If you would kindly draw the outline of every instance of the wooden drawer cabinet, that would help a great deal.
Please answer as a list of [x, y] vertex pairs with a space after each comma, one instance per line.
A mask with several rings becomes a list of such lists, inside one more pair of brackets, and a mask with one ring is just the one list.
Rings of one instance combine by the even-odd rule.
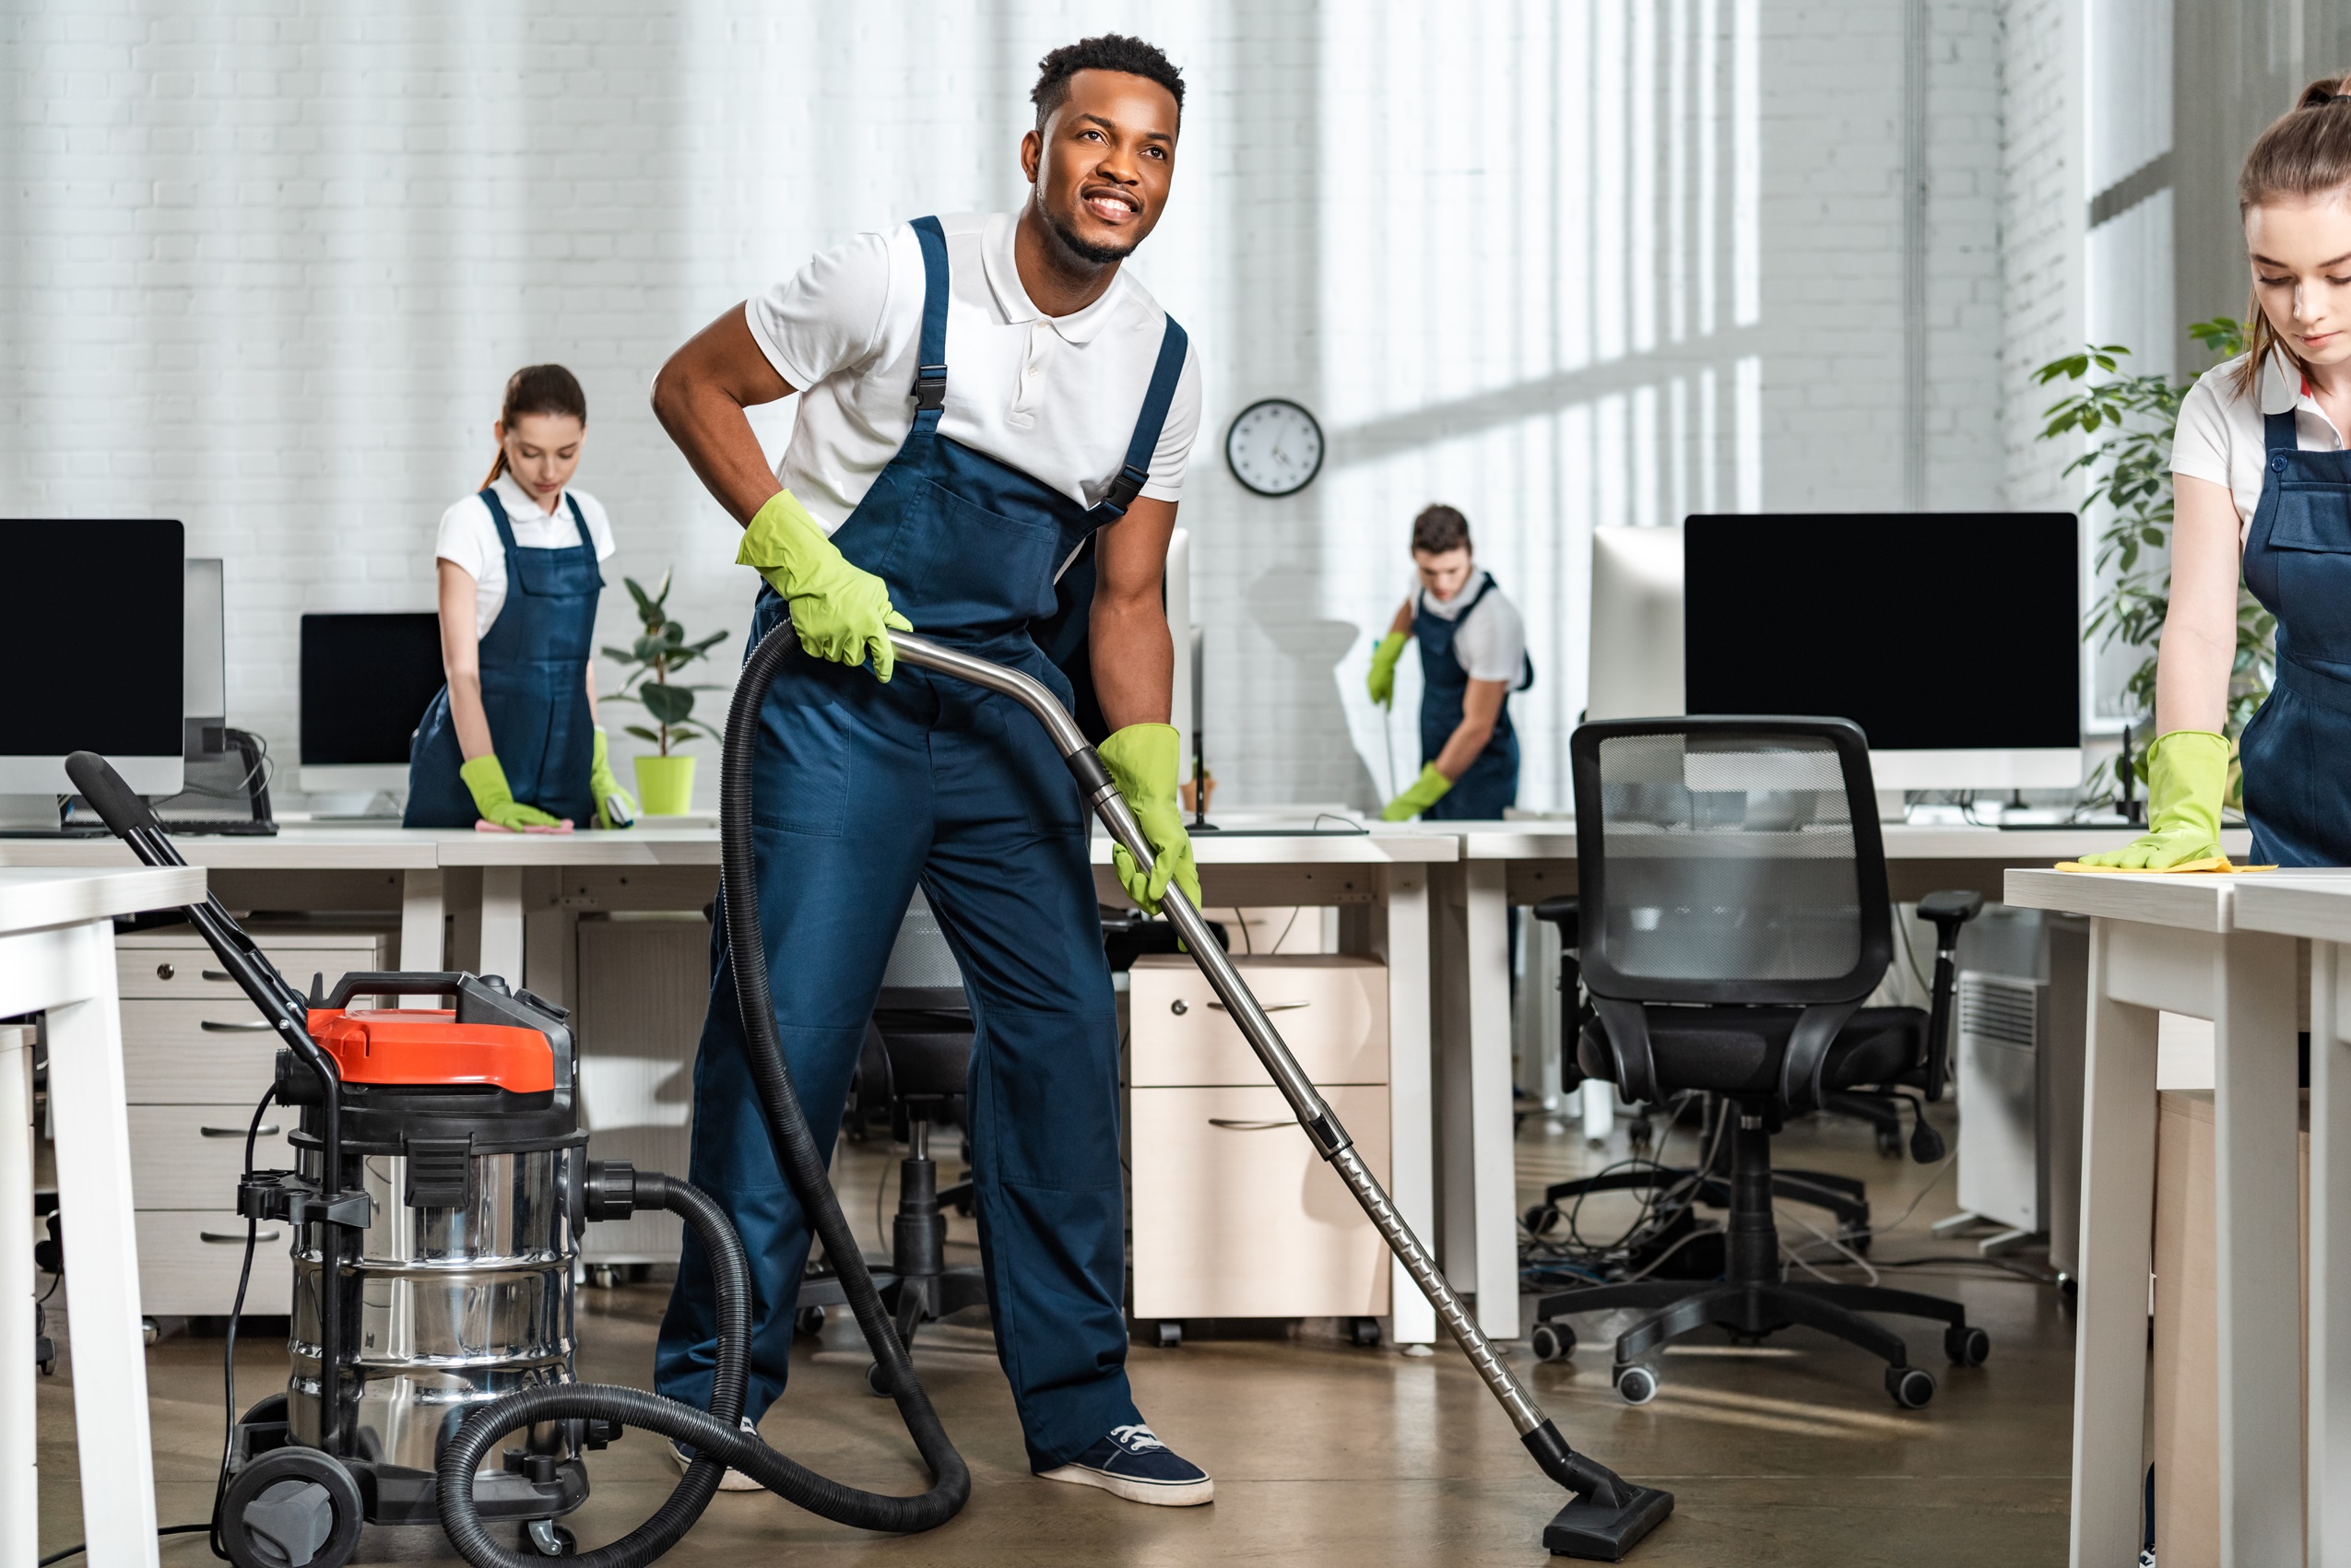
[[[201, 938], [186, 931], [122, 936], [116, 947], [143, 1311], [151, 1315], [216, 1315], [228, 1314], [233, 1300], [246, 1223], [234, 1213], [236, 1185], [243, 1162], [243, 1136], [254, 1105], [273, 1079], [278, 1042]], [[300, 988], [322, 973], [330, 987], [345, 973], [386, 968], [390, 934], [307, 932], [257, 936], [264, 953]], [[283, 1314], [291, 1286], [288, 1226], [265, 1223], [248, 1292], [248, 1313]], [[299, 1112], [274, 1106], [263, 1121], [276, 1131], [255, 1141], [255, 1168], [288, 1168], [294, 1162], [287, 1136], [299, 1123]]]
[[[1191, 961], [1178, 954], [1139, 959], [1130, 974], [1128, 1123], [1132, 1175], [1133, 1314], [1141, 1318], [1380, 1316], [1388, 1313], [1390, 1272], [1386, 1246], [1338, 1176], [1321, 1160], [1246, 1040]], [[1388, 973], [1374, 961], [1339, 954], [1235, 959], [1244, 978], [1382, 1183], [1388, 1180], [1389, 1135]]]

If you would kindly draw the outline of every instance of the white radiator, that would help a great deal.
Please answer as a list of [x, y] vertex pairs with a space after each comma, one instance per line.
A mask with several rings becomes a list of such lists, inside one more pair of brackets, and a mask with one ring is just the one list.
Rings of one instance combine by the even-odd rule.
[[1959, 1148], [1956, 1195], [1961, 1209], [2028, 1233], [2048, 1229], [2050, 1188], [2043, 1123], [2050, 1099], [2047, 1081], [2050, 1032], [2050, 985], [2044, 981], [1965, 970], [1957, 978]]

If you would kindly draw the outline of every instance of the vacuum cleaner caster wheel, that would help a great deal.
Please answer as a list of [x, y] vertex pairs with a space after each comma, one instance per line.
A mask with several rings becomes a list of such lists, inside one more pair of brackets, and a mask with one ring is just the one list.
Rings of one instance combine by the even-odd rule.
[[569, 1529], [549, 1520], [529, 1520], [523, 1531], [523, 1544], [526, 1550], [538, 1556], [559, 1558], [575, 1556], [578, 1550], [576, 1538]]
[[1571, 1356], [1577, 1342], [1574, 1330], [1568, 1325], [1554, 1322], [1538, 1323], [1530, 1333], [1530, 1346], [1537, 1360], [1543, 1362], [1558, 1362]]
[[1911, 1409], [1922, 1409], [1932, 1400], [1937, 1386], [1934, 1377], [1923, 1368], [1899, 1366], [1888, 1368], [1885, 1374], [1885, 1386], [1899, 1407]]
[[219, 1518], [223, 1543], [235, 1568], [343, 1568], [359, 1542], [363, 1507], [356, 1483], [338, 1461], [318, 1449], [290, 1445], [266, 1452], [237, 1472], [223, 1493]]
[[1628, 1403], [1636, 1406], [1648, 1404], [1656, 1396], [1660, 1385], [1655, 1371], [1643, 1363], [1635, 1362], [1620, 1366], [1615, 1371], [1615, 1385], [1619, 1394]]
[[887, 1398], [893, 1397], [882, 1366], [877, 1362], [868, 1364], [866, 1370], [864, 1380], [869, 1393], [877, 1397]]
[[827, 1309], [822, 1305], [812, 1305], [797, 1309], [792, 1321], [796, 1337], [809, 1338], [820, 1338], [827, 1318]]
[[1984, 1364], [1988, 1358], [1991, 1347], [1988, 1333], [1979, 1326], [1954, 1326], [1945, 1330], [1944, 1344], [1947, 1358], [1954, 1366], [1975, 1367]]

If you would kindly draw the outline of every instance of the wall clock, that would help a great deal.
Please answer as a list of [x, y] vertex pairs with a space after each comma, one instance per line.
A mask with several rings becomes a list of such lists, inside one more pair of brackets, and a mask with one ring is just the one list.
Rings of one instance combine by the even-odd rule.
[[1228, 465], [1235, 477], [1251, 492], [1269, 497], [1287, 496], [1302, 490], [1318, 473], [1324, 455], [1323, 431], [1312, 414], [1297, 402], [1279, 397], [1261, 399], [1240, 411], [1228, 428], [1224, 447]]

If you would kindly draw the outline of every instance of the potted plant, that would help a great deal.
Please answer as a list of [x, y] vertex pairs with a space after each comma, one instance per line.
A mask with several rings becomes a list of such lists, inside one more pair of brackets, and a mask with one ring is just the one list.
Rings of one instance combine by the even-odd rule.
[[[2180, 407], [2198, 374], [2175, 382], [2167, 376], [2116, 374], [2126, 347], [2098, 345], [2042, 366], [2036, 373], [2038, 383], [2085, 383], [2095, 369], [2108, 378], [2085, 383], [2049, 407], [2042, 440], [2111, 431], [2068, 465], [2066, 475], [2086, 470], [2092, 478], [2085, 501], [2107, 508], [2095, 558], [2099, 584], [2084, 632], [2103, 646], [2118, 644], [2139, 652], [2139, 660], [2124, 682], [2122, 696], [2134, 713], [2133, 730], [2153, 723], [2157, 644], [2169, 604], [2169, 543], [2173, 516], [2171, 444]], [[2232, 745], [2267, 693], [2274, 659], [2274, 619], [2240, 586], [2236, 654], [2229, 685], [2226, 725]], [[2242, 354], [2247, 346], [2243, 326], [2223, 317], [2190, 325], [2187, 332], [2220, 360]], [[2127, 803], [2131, 774], [2120, 772], [2116, 795]], [[2238, 804], [2239, 779], [2232, 765], [2228, 805]], [[2134, 749], [2126, 733], [2124, 764]]]
[[697, 736], [719, 739], [717, 733], [691, 717], [696, 691], [719, 689], [710, 684], [686, 684], [671, 678], [679, 669], [700, 658], [729, 634], [725, 630], [691, 643], [685, 630], [665, 609], [672, 574], [666, 572], [657, 591], [650, 595], [632, 579], [624, 579], [643, 623], [643, 631], [628, 651], [607, 645], [602, 653], [629, 671], [623, 685], [606, 701], [636, 702], [644, 708], [653, 725], [629, 725], [625, 732], [656, 746], [658, 754], [637, 756], [633, 764], [642, 810], [648, 817], [684, 815], [690, 808], [696, 758], [672, 752], [672, 744]]

